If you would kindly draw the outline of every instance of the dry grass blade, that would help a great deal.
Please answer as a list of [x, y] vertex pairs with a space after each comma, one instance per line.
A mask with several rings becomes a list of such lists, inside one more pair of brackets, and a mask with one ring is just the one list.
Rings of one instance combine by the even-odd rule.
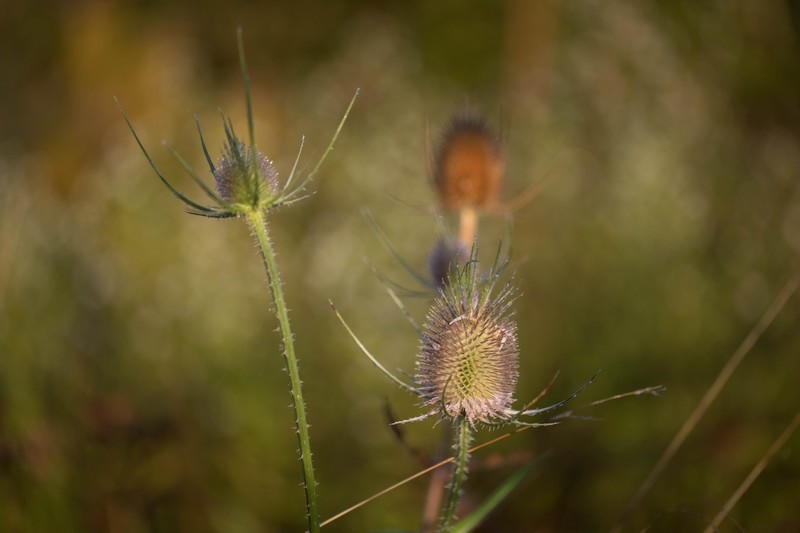
[[703, 533], [712, 533], [717, 531], [720, 524], [749, 488], [765, 468], [769, 462], [775, 455], [785, 444], [800, 423], [800, 412], [798, 412], [779, 438], [774, 442], [765, 455], [754, 467], [745, 479], [729, 499], [723, 506]]
[[648, 476], [639, 488], [616, 523], [611, 529], [612, 533], [620, 531], [622, 525], [638, 506], [694, 428], [716, 398], [735, 370], [741, 362], [782, 309], [788, 300], [800, 285], [800, 270], [789, 279], [776, 298], [724, 366], [711, 386], [676, 434]]
[[[407, 483], [441, 467], [453, 462], [455, 458], [451, 456], [400, 481], [376, 493], [327, 519], [320, 524], [320, 527], [326, 526], [351, 512]], [[478, 445], [470, 448], [469, 453], [471, 454], [483, 448], [492, 445], [518, 433], [531, 429], [532, 426], [523, 426]], [[602, 400], [595, 403], [602, 403], [606, 401], [645, 394], [651, 394], [658, 395], [653, 391], [654, 387], [645, 388], [621, 394]]]

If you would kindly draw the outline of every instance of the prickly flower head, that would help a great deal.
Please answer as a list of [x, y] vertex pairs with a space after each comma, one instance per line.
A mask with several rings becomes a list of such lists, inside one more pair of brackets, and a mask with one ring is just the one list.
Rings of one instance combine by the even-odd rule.
[[241, 204], [256, 205], [273, 199], [278, 192], [277, 172], [271, 161], [259, 151], [255, 150], [256, 164], [253, 166], [253, 150], [234, 137], [226, 144], [222, 157], [218, 160], [214, 175], [217, 191], [222, 199], [229, 204]]
[[444, 417], [464, 416], [472, 426], [481, 421], [488, 423], [504, 417], [504, 413], [511, 405], [518, 375], [518, 348], [515, 322], [510, 310], [516, 288], [507, 284], [496, 297], [491, 294], [496, 278], [481, 287], [474, 264], [468, 263], [459, 273], [451, 275], [429, 312], [422, 332], [416, 367], [416, 382], [425, 405], [432, 406], [434, 413]]

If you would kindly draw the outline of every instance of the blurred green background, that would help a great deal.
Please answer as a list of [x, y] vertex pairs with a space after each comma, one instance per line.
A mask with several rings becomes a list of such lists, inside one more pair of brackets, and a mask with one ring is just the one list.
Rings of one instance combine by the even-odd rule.
[[[124, 2], [31, 0], [2, 3], [0, 25], [0, 530], [11, 532], [270, 532], [303, 530], [304, 507], [288, 391], [261, 265], [244, 225], [189, 216], [152, 174], [112, 100], [117, 96], [162, 170], [188, 191], [191, 183], [159, 143], [165, 139], [199, 169], [205, 168], [193, 121], [196, 112], [215, 156], [223, 144], [219, 107], [245, 132], [244, 103], [234, 33], [242, 25], [252, 74], [258, 145], [286, 176], [304, 133], [309, 162], [324, 149], [356, 86], [362, 93], [338, 143], [313, 186], [316, 196], [271, 218], [295, 331], [309, 410], [323, 513], [326, 517], [420, 469], [393, 437], [382, 411], [387, 398], [399, 419], [420, 414], [415, 402], [373, 369], [338, 324], [326, 301], [331, 297], [367, 345], [389, 367], [413, 371], [416, 336], [364, 263], [365, 257], [398, 281], [413, 285], [366, 225], [360, 210], [368, 208], [409, 263], [421, 268], [436, 237], [426, 170], [426, 129], [434, 132], [466, 98], [479, 103], [507, 139], [506, 199], [547, 178], [545, 190], [514, 217], [514, 267], [524, 295], [516, 304], [521, 350], [519, 400], [531, 399], [560, 370], [548, 400], [563, 398], [599, 368], [604, 371], [574, 405], [648, 385], [665, 384], [667, 395], [622, 400], [583, 412], [599, 418], [521, 433], [478, 454], [465, 499], [478, 502], [523, 461], [552, 449], [553, 453], [492, 516], [484, 532], [602, 531], [610, 527], [721, 368], [798, 265], [800, 249], [800, 7], [796, 1], [372, 2]], [[764, 335], [627, 525], [628, 531], [700, 531], [800, 408], [800, 299], [795, 295]], [[721, 531], [799, 531], [800, 436], [794, 435], [732, 512]], [[422, 478], [326, 527], [332, 532], [418, 527], [427, 481]], [[432, 452], [439, 445], [441, 427], [425, 422], [405, 426], [409, 443]], [[482, 224], [483, 251], [489, 254], [503, 234], [503, 221], [487, 215]], [[407, 304], [421, 321], [429, 301], [415, 298]]]

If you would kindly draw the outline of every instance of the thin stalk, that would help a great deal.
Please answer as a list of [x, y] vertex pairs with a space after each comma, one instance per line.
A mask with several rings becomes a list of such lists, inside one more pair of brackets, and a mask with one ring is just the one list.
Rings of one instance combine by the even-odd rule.
[[724, 387], [738, 366], [783, 308], [789, 299], [800, 286], [800, 271], [797, 271], [786, 283], [770, 306], [745, 338], [720, 371], [716, 378], [674, 437], [655, 465], [646, 479], [640, 486], [623, 512], [611, 529], [611, 533], [619, 533], [622, 529], [623, 524], [628, 520], [668, 465]]
[[[422, 476], [454, 462], [456, 458], [451, 456], [409, 476], [402, 480], [368, 497], [327, 519], [321, 523], [322, 528], [382, 496]], [[657, 396], [664, 390], [662, 386], [639, 389], [600, 400], [575, 408], [577, 410], [601, 404], [609, 401], [646, 394]], [[519, 433], [532, 429], [533, 426], [525, 425], [498, 436], [488, 441], [470, 448], [468, 453], [472, 453], [497, 443]]]
[[302, 393], [302, 384], [299, 374], [299, 368], [294, 348], [294, 339], [291, 329], [280, 277], [273, 247], [268, 235], [266, 221], [262, 212], [254, 209], [246, 212], [246, 219], [257, 239], [268, 278], [269, 285], [283, 342], [283, 353], [290, 382], [290, 390], [296, 417], [296, 427], [300, 450], [300, 458], [302, 466], [309, 532], [316, 533], [320, 532], [320, 523], [315, 480], [310, 443], [309, 430]]
[[765, 456], [760, 460], [714, 518], [703, 533], [712, 533], [717, 531], [721, 523], [761, 473], [767, 466], [769, 462], [786, 443], [800, 423], [800, 413], [798, 413], [781, 435], [772, 445]]
[[473, 246], [474, 240], [476, 235], [478, 222], [478, 217], [476, 209], [473, 207], [463, 207], [459, 213], [459, 238], [462, 244], [469, 249]]
[[422, 524], [420, 530], [423, 533], [428, 533], [432, 532], [437, 518], [438, 510], [440, 507], [443, 493], [443, 489], [446, 483], [447, 477], [447, 472], [443, 469], [434, 471], [431, 477], [425, 501]]
[[470, 456], [470, 448], [473, 436], [471, 428], [465, 416], [462, 415], [457, 418], [455, 424], [455, 439], [454, 448], [456, 453], [454, 470], [447, 500], [443, 509], [439, 526], [438, 533], [445, 533], [449, 531], [453, 524], [463, 485], [467, 477], [468, 471], [468, 464]]

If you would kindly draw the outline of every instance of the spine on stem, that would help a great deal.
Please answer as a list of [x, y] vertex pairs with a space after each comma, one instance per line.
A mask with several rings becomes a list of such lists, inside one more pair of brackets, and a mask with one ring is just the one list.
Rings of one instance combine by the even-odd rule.
[[310, 444], [309, 427], [307, 420], [297, 359], [294, 348], [294, 339], [289, 322], [288, 313], [274, 251], [268, 234], [266, 222], [262, 211], [254, 209], [246, 214], [247, 221], [258, 242], [260, 251], [268, 277], [268, 281], [283, 343], [283, 353], [290, 382], [290, 390], [296, 417], [296, 428], [298, 437], [306, 497], [309, 532], [314, 533], [320, 532], [320, 524], [314, 471]]
[[443, 508], [438, 531], [441, 533], [447, 533], [451, 528], [456, 515], [457, 506], [462, 492], [462, 488], [468, 474], [468, 464], [470, 456], [470, 448], [472, 443], [473, 437], [471, 426], [465, 416], [461, 415], [455, 420], [455, 435], [454, 448], [456, 456], [452, 480], [450, 485], [447, 500]]

